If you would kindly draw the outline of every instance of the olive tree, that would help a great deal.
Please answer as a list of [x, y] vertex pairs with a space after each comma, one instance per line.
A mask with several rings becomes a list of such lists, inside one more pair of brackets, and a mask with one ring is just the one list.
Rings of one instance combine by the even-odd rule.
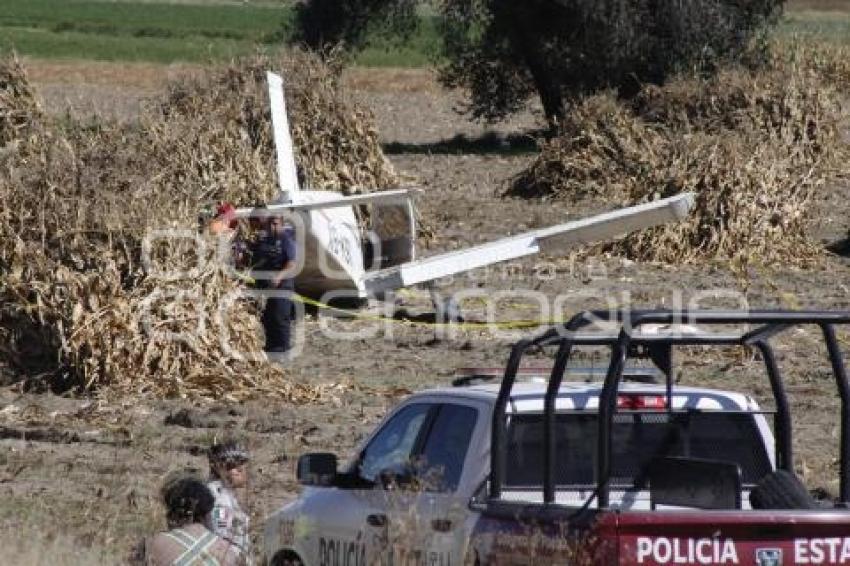
[[661, 83], [671, 74], [686, 70], [708, 74], [725, 62], [737, 60], [747, 53], [753, 39], [777, 20], [785, 0], [431, 0], [309, 0], [298, 6], [296, 40], [318, 50], [337, 44], [356, 50], [366, 45], [372, 29], [409, 34], [418, 21], [417, 6], [426, 3], [436, 8], [442, 45], [438, 76], [445, 86], [462, 89], [468, 94], [466, 110], [475, 118], [495, 122], [520, 109], [533, 96], [538, 96], [546, 116], [553, 124], [563, 116], [567, 102], [575, 96], [605, 88], [616, 88], [623, 97], [633, 96], [643, 83]]

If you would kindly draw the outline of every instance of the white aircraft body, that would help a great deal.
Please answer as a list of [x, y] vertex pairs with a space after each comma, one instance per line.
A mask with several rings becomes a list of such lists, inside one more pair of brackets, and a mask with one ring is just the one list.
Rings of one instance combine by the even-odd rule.
[[[302, 190], [299, 185], [285, 103], [282, 77], [273, 73], [267, 73], [281, 196], [277, 203], [261, 208], [242, 208], [235, 211], [238, 219], [280, 213], [299, 219], [304, 254], [296, 278], [296, 291], [309, 296], [321, 297], [330, 291], [337, 295], [347, 294], [348, 298], [380, 298], [388, 291], [419, 284], [428, 285], [440, 278], [542, 252], [565, 254], [570, 248], [586, 243], [606, 240], [637, 230], [684, 219], [693, 205], [694, 195], [689, 193], [499, 239], [488, 243], [420, 259], [416, 257], [416, 220], [412, 190], [403, 189], [348, 196], [332, 191]], [[369, 206], [369, 226], [365, 227], [359, 222], [355, 207]]]

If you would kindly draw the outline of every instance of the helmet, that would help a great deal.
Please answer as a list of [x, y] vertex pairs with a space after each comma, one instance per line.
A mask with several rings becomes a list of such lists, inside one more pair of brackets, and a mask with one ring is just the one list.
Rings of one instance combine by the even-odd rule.
[[215, 219], [226, 223], [230, 229], [234, 229], [237, 227], [236, 210], [232, 204], [228, 202], [222, 202], [216, 209]]
[[231, 465], [240, 465], [250, 460], [247, 450], [242, 445], [235, 441], [225, 441], [225, 442], [214, 444], [210, 449], [208, 454], [210, 465], [218, 464]]

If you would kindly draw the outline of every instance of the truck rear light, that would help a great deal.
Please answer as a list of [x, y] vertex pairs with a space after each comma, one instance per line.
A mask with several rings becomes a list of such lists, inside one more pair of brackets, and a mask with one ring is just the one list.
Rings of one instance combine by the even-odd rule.
[[636, 410], [645, 409], [665, 409], [667, 406], [666, 397], [659, 395], [619, 395], [617, 399], [617, 405], [618, 409]]

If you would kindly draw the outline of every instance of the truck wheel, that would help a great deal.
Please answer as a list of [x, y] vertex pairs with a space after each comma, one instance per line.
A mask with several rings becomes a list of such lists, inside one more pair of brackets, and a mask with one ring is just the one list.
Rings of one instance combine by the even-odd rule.
[[303, 566], [303, 563], [298, 555], [290, 551], [280, 552], [273, 557], [268, 566]]
[[785, 470], [776, 470], [762, 478], [750, 494], [750, 503], [753, 509], [815, 509], [819, 507], [796, 475]]

